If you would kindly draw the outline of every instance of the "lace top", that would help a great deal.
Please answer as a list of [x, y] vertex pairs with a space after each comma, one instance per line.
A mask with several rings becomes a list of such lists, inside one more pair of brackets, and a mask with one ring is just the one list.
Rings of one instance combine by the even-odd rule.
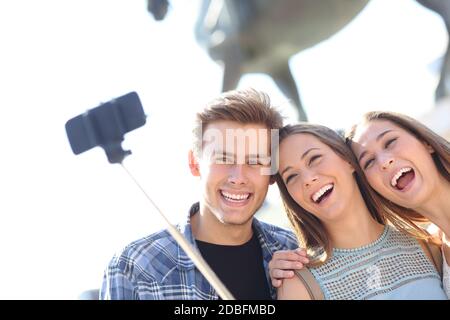
[[334, 249], [332, 258], [320, 267], [310, 269], [321, 287], [326, 299], [443, 299], [447, 299], [442, 284], [440, 277], [431, 261], [427, 258], [420, 245], [415, 239], [398, 231], [390, 226], [386, 226], [383, 233], [375, 242], [359, 248], [351, 249]]

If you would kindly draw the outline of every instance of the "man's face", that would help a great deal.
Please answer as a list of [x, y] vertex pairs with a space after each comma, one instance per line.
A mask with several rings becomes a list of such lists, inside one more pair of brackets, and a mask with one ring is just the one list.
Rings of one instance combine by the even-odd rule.
[[251, 222], [252, 217], [261, 206], [267, 194], [270, 176], [262, 172], [271, 165], [267, 162], [270, 157], [270, 131], [263, 124], [242, 124], [231, 121], [217, 121], [207, 125], [203, 132], [203, 142], [201, 155], [198, 161], [198, 174], [201, 178], [202, 192], [202, 206], [206, 209], [205, 213], [211, 214], [222, 223], [232, 225], [243, 225]]

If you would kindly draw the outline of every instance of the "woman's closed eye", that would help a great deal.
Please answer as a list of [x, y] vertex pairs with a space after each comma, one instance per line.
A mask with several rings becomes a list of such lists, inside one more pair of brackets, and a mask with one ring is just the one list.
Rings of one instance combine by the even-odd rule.
[[371, 166], [375, 160], [374, 158], [371, 158], [367, 160], [364, 165], [364, 169], [368, 169], [370, 165]]
[[398, 139], [396, 138], [392, 138], [390, 139], [389, 139], [385, 142], [384, 147], [387, 148], [392, 147], [394, 142]]
[[297, 176], [297, 174], [290, 174], [286, 179], [285, 184], [287, 185], [291, 180]]
[[322, 157], [321, 155], [315, 155], [313, 156], [309, 159], [308, 165], [310, 165], [316, 162], [318, 162], [316, 161]]

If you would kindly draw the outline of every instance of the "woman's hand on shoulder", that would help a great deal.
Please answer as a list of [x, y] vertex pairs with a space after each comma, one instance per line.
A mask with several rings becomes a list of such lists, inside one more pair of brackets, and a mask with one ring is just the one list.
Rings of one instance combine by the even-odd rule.
[[299, 270], [303, 268], [305, 264], [309, 263], [309, 260], [307, 256], [306, 250], [299, 248], [295, 250], [284, 250], [276, 251], [273, 256], [271, 261], [269, 263], [269, 272], [273, 286], [276, 288], [280, 287], [284, 279], [292, 279], [294, 276], [294, 270]]

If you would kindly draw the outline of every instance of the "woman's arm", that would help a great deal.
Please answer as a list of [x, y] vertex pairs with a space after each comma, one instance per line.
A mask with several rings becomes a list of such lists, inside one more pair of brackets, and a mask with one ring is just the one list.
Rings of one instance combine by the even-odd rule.
[[278, 300], [311, 300], [312, 298], [309, 293], [303, 282], [302, 282], [298, 276], [294, 276], [293, 278], [287, 279], [282, 280], [282, 283], [277, 292]]

